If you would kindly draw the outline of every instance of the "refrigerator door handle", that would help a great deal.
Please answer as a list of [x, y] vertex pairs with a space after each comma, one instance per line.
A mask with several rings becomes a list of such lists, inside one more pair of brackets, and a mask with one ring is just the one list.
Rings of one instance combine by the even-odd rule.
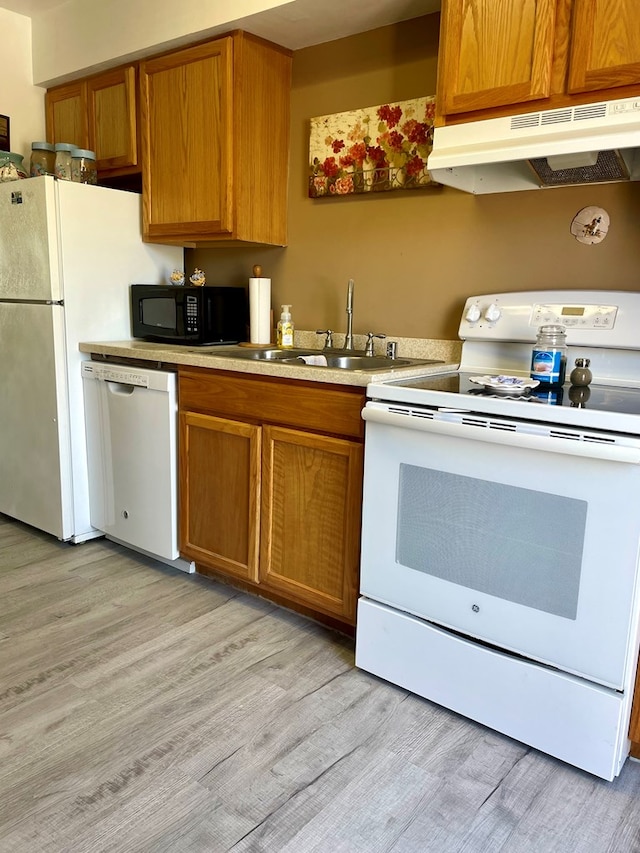
[[0, 304], [15, 304], [38, 305], [43, 305], [64, 306], [64, 300], [50, 300], [24, 299], [4, 298], [0, 298]]

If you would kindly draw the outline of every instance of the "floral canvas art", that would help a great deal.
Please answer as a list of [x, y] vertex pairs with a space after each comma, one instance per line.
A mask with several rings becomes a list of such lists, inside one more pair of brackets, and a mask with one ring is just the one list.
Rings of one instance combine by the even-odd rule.
[[410, 100], [319, 117], [311, 118], [309, 196], [313, 198], [424, 187], [434, 184], [425, 165], [432, 146], [435, 97], [423, 97]]

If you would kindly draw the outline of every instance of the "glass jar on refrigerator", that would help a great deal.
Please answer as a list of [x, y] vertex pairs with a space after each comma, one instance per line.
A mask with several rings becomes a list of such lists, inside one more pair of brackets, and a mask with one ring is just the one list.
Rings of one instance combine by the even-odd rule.
[[83, 149], [75, 149], [72, 153], [71, 175], [74, 182], [90, 184], [97, 184], [96, 156], [94, 151]]
[[32, 145], [30, 160], [30, 175], [33, 177], [44, 175], [54, 175], [55, 171], [55, 145], [44, 141], [34, 141]]
[[17, 153], [0, 151], [0, 182], [7, 182], [22, 179], [27, 177], [27, 173], [23, 165], [23, 156]]

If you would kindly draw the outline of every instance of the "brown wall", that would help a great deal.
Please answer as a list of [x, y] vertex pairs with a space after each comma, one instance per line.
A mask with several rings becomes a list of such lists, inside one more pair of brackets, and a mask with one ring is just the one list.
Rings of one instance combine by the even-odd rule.
[[[640, 290], [640, 184], [606, 185], [511, 193], [478, 197], [447, 188], [399, 191], [368, 196], [314, 199], [307, 198], [309, 123], [310, 117], [435, 94], [438, 15], [432, 15], [302, 50], [294, 53], [289, 191], [289, 243], [286, 249], [212, 249], [187, 252], [186, 267], [201, 266], [211, 283], [246, 283], [256, 262], [272, 280], [272, 303], [277, 319], [281, 302], [291, 303], [294, 322], [299, 329], [329, 328], [344, 332], [347, 280], [355, 279], [354, 333], [381, 332], [391, 336], [455, 339], [462, 303], [468, 295], [496, 291], [559, 288]], [[569, 234], [571, 219], [583, 206], [603, 206], [611, 216], [611, 229], [603, 243], [593, 246], [581, 245]]]

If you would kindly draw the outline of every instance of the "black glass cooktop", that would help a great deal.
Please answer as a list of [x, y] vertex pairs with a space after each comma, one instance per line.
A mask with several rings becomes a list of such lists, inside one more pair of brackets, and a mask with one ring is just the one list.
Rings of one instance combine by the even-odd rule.
[[496, 394], [470, 381], [469, 377], [476, 374], [454, 372], [445, 374], [409, 378], [389, 383], [402, 388], [429, 391], [436, 391], [473, 397], [497, 397], [516, 401], [526, 405], [540, 405], [579, 408], [633, 415], [640, 415], [640, 388], [617, 387], [592, 384], [586, 387], [572, 386], [568, 384], [554, 389], [538, 387], [525, 394], [513, 397], [503, 394]]

